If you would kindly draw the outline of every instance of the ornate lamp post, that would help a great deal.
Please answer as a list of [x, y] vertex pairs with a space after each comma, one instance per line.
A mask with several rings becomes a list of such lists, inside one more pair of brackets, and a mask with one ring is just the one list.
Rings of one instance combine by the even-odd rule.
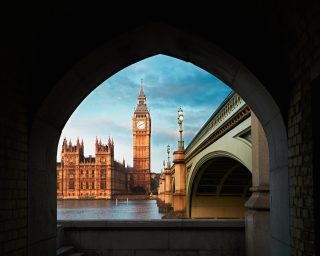
[[167, 167], [169, 170], [171, 168], [170, 159], [170, 154], [169, 156], [170, 152], [170, 146], [168, 143], [167, 148], [167, 152], [168, 156]]
[[183, 110], [180, 105], [180, 107], [178, 110], [178, 118], [179, 131], [180, 135], [178, 143], [178, 150], [175, 151], [173, 155], [174, 161], [173, 159], [174, 165], [174, 200], [173, 204], [174, 212], [179, 213], [179, 216], [187, 216], [186, 207], [186, 167], [184, 151], [184, 143], [182, 134], [183, 130], [182, 126], [184, 117]]
[[183, 114], [183, 110], [180, 105], [180, 108], [178, 110], [178, 119], [177, 117], [178, 121], [179, 127], [180, 138], [178, 142], [178, 150], [184, 150], [184, 142], [182, 136], [183, 129], [182, 126], [184, 116]]

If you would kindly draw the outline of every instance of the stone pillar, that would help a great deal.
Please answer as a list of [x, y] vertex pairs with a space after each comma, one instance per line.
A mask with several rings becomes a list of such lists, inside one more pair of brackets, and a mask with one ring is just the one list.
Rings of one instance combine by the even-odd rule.
[[157, 189], [158, 193], [158, 197], [159, 199], [161, 188], [161, 180], [159, 177], [159, 183]]
[[180, 213], [179, 217], [185, 217], [186, 215], [186, 167], [184, 155], [184, 151], [183, 150], [179, 150], [174, 152], [174, 159], [173, 161], [175, 165], [175, 182], [174, 203], [174, 212], [176, 212]]
[[165, 185], [165, 179], [164, 174], [162, 174], [160, 175], [159, 188], [159, 192], [158, 197], [157, 204], [159, 208], [159, 212], [162, 212], [162, 208], [164, 207], [164, 201]]
[[164, 200], [166, 205], [170, 207], [172, 206], [172, 181], [171, 172], [170, 168], [165, 168], [165, 193], [164, 191], [165, 198]]
[[164, 198], [165, 188], [165, 178], [164, 174], [162, 175], [161, 176], [161, 182], [162, 180], [161, 185], [161, 201], [164, 202]]
[[269, 186], [269, 156], [268, 145], [266, 137], [262, 127], [259, 121], [252, 111], [251, 114], [251, 126], [252, 148], [252, 188], [250, 188], [252, 194], [248, 201], [244, 204], [247, 209], [245, 218], [246, 240], [246, 255], [251, 256], [257, 255], [264, 256], [270, 255], [271, 240], [270, 217]]

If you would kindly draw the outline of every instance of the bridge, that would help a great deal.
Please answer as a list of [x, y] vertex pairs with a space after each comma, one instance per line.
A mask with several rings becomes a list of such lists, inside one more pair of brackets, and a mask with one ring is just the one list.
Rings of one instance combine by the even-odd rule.
[[269, 210], [268, 187], [268, 149], [264, 133], [259, 122], [250, 108], [238, 94], [232, 92], [211, 116], [185, 149], [174, 151], [174, 165], [168, 164], [161, 176], [159, 186], [158, 204], [161, 211], [166, 212], [168, 218], [185, 217], [191, 218], [244, 219], [248, 209]]

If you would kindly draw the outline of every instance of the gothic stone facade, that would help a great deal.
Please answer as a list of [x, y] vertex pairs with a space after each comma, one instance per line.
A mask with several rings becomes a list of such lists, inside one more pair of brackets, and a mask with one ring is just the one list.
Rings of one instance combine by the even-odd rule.
[[131, 188], [143, 188], [146, 192], [150, 192], [150, 148], [151, 126], [151, 119], [150, 114], [147, 108], [146, 101], [146, 97], [143, 90], [143, 86], [141, 83], [141, 89], [138, 98], [137, 106], [134, 112], [132, 120], [133, 144], [133, 172], [130, 173], [131, 179]]
[[109, 139], [107, 145], [103, 145], [100, 140], [96, 139], [95, 148], [95, 157], [84, 157], [84, 144], [78, 140], [74, 147], [70, 140], [69, 145], [64, 138], [61, 155], [61, 162], [57, 164], [57, 199], [109, 199], [118, 194], [125, 194], [128, 192], [127, 183], [127, 169], [124, 162], [120, 163], [114, 160], [114, 141]]

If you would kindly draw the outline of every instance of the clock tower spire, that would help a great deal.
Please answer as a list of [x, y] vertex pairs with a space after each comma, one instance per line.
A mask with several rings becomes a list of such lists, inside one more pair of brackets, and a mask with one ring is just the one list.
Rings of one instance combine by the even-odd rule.
[[139, 92], [138, 98], [137, 105], [134, 112], [132, 120], [133, 146], [133, 167], [131, 187], [132, 190], [141, 191], [142, 189], [149, 193], [150, 189], [150, 149], [151, 127], [151, 118], [147, 106], [146, 96], [144, 92], [143, 80], [141, 78], [140, 94]]

